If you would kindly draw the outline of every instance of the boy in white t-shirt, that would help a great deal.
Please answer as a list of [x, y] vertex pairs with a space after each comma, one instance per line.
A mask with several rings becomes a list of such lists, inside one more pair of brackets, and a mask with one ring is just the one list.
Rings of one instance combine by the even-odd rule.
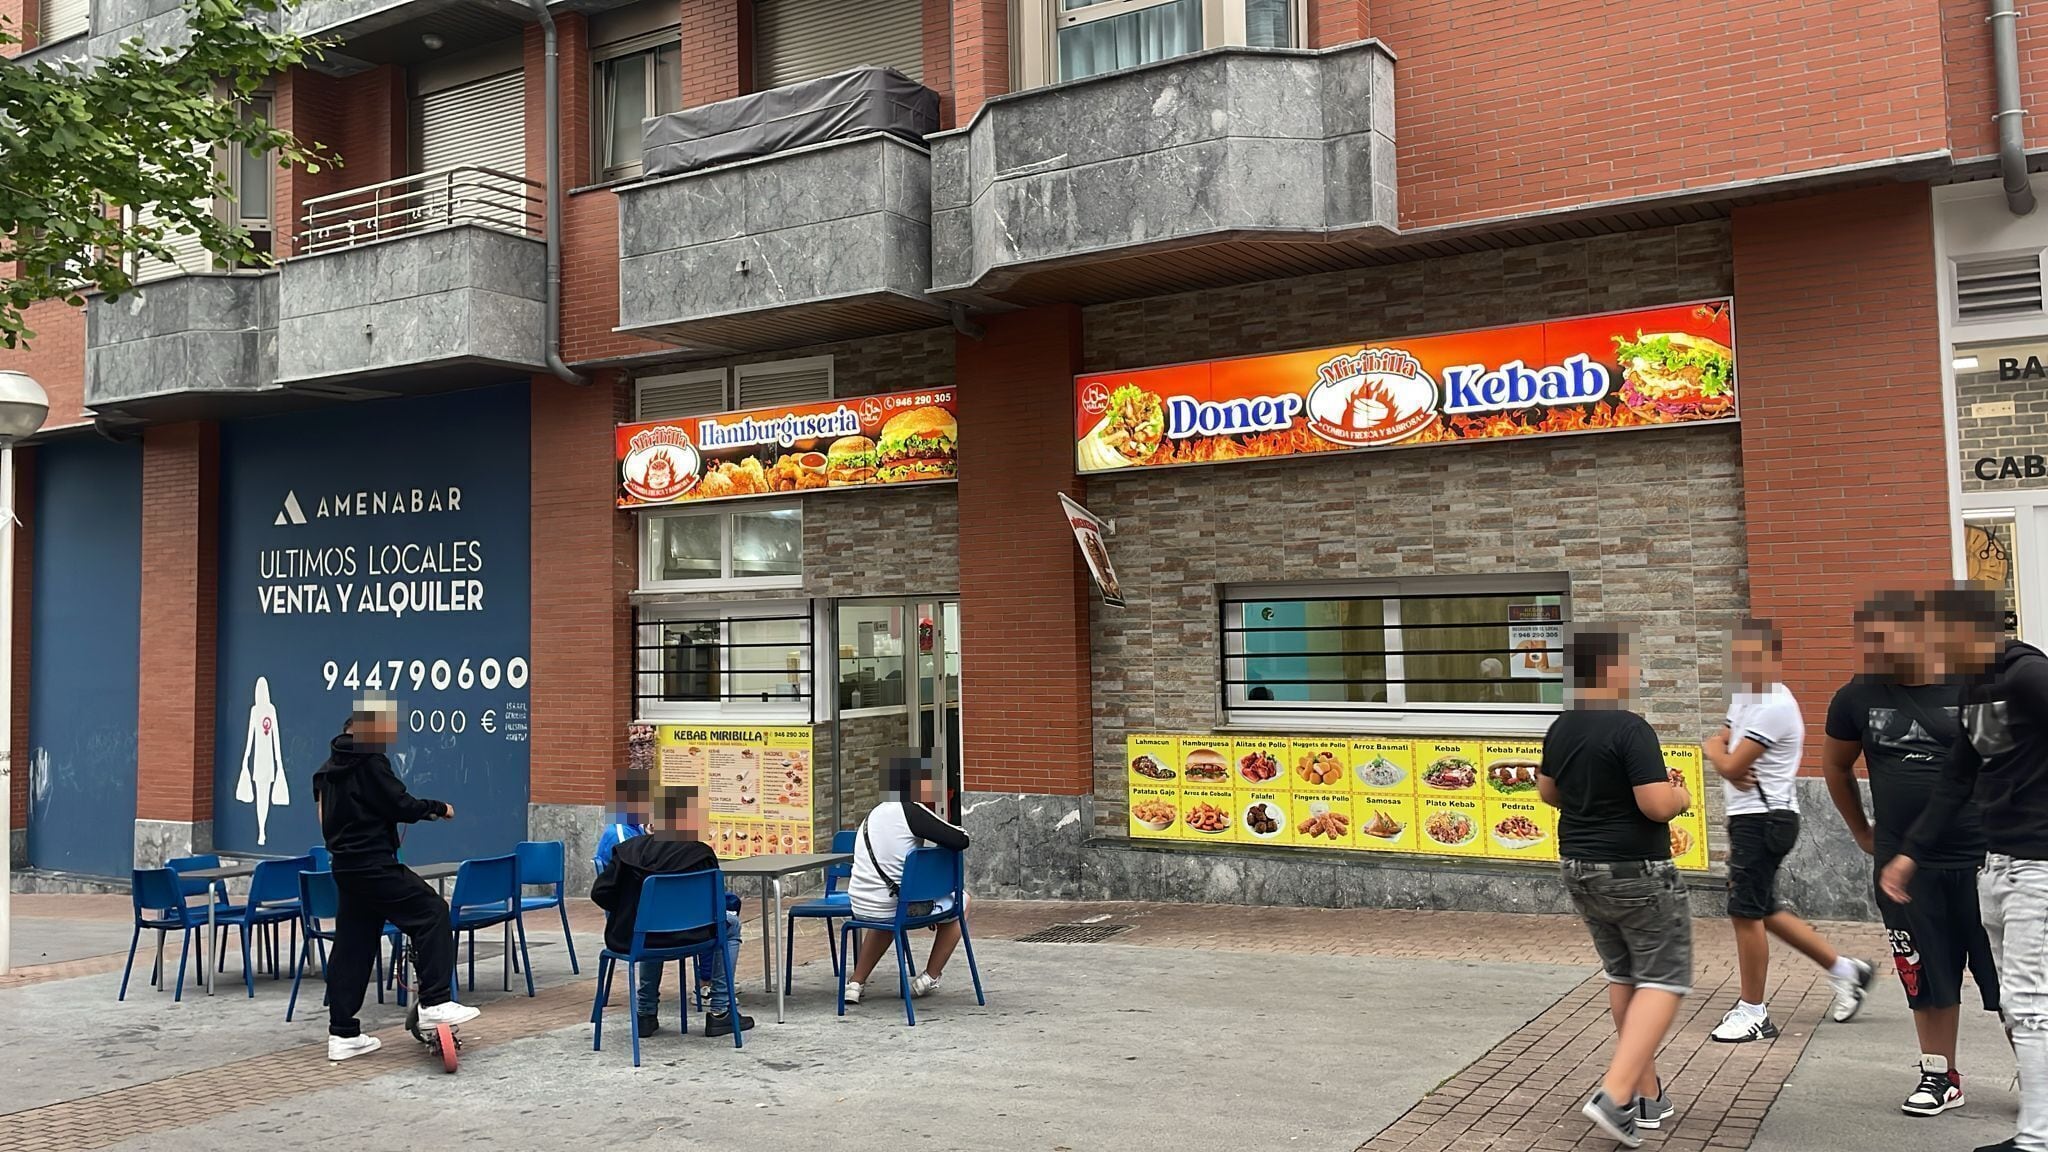
[[1780, 905], [1776, 885], [1779, 868], [1796, 843], [1799, 830], [1796, 780], [1803, 752], [1805, 725], [1798, 703], [1782, 682], [1782, 638], [1768, 621], [1745, 621], [1733, 636], [1730, 665], [1735, 679], [1726, 726], [1706, 742], [1706, 756], [1722, 777], [1728, 817], [1728, 906], [1736, 937], [1741, 989], [1740, 1000], [1711, 1034], [1716, 1042], [1741, 1043], [1778, 1036], [1765, 1004], [1770, 935], [1777, 936], [1828, 971], [1836, 992], [1831, 1018], [1845, 1023], [1859, 1012], [1875, 971], [1869, 963], [1841, 955], [1806, 922]]

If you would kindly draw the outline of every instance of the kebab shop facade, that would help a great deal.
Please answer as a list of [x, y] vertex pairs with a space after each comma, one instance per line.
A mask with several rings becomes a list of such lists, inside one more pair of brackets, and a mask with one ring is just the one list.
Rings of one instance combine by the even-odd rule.
[[[1234, 293], [1197, 293], [1176, 302], [1186, 319], [1120, 304], [1088, 310], [1083, 372], [1073, 386], [1075, 459], [1089, 510], [1114, 526], [1107, 542], [1123, 605], [1093, 605], [1094, 825], [1075, 889], [1105, 898], [1562, 911], [1555, 814], [1536, 797], [1540, 737], [1567, 698], [1562, 639], [1577, 621], [1625, 622], [1636, 630], [1644, 676], [1639, 707], [1658, 729], [1668, 769], [1692, 790], [1696, 805], [1672, 824], [1672, 853], [1709, 904], [1720, 822], [1718, 789], [1706, 789], [1700, 743], [1720, 717], [1724, 637], [1745, 611], [1736, 304], [1722, 262], [1706, 256], [1628, 307], [1585, 291], [1550, 299], [1474, 276], [1474, 296], [1417, 311], [1398, 283], [1403, 268], [1346, 273], [1287, 308]], [[1461, 316], [1528, 318], [1465, 326]]]

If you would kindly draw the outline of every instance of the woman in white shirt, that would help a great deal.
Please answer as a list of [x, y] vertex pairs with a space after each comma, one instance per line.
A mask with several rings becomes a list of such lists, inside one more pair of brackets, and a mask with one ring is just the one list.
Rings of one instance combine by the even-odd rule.
[[[915, 761], [902, 760], [890, 765], [888, 798], [871, 811], [857, 831], [848, 896], [856, 918], [884, 922], [894, 919], [898, 903], [895, 891], [910, 851], [926, 843], [961, 852], [970, 844], [965, 831], [941, 819], [930, 807], [934, 794], [930, 777], [919, 772]], [[922, 997], [937, 989], [943, 969], [962, 938], [958, 919], [936, 924], [934, 941], [925, 969], [912, 979], [911, 996]], [[864, 985], [893, 942], [889, 933], [871, 931], [860, 934], [859, 953], [846, 985], [845, 1000], [850, 1005], [859, 1003]], [[951, 910], [949, 897], [921, 910], [913, 905], [914, 916]]]

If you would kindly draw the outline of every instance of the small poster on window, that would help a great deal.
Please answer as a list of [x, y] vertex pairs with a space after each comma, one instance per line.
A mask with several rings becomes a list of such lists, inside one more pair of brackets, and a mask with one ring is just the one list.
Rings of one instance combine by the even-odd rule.
[[1563, 679], [1563, 639], [1562, 606], [1555, 604], [1510, 604], [1508, 610], [1508, 644], [1510, 651], [1510, 677], [1517, 679]]

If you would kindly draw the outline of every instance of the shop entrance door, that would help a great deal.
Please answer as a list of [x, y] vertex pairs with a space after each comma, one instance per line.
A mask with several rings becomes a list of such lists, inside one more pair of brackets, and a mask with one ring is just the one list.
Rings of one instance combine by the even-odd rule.
[[2048, 504], [2034, 501], [2045, 494], [2028, 493], [1987, 494], [1965, 496], [1963, 540], [1964, 579], [1996, 591], [2006, 614], [2007, 632], [2033, 644], [2048, 636], [2048, 604], [2044, 604], [2044, 577], [2048, 577]]
[[835, 614], [838, 683], [833, 744], [836, 768], [838, 827], [855, 827], [881, 797], [889, 758], [910, 749], [931, 761], [936, 772], [941, 811], [956, 819], [960, 784], [960, 636], [958, 600], [940, 597], [841, 600]]

